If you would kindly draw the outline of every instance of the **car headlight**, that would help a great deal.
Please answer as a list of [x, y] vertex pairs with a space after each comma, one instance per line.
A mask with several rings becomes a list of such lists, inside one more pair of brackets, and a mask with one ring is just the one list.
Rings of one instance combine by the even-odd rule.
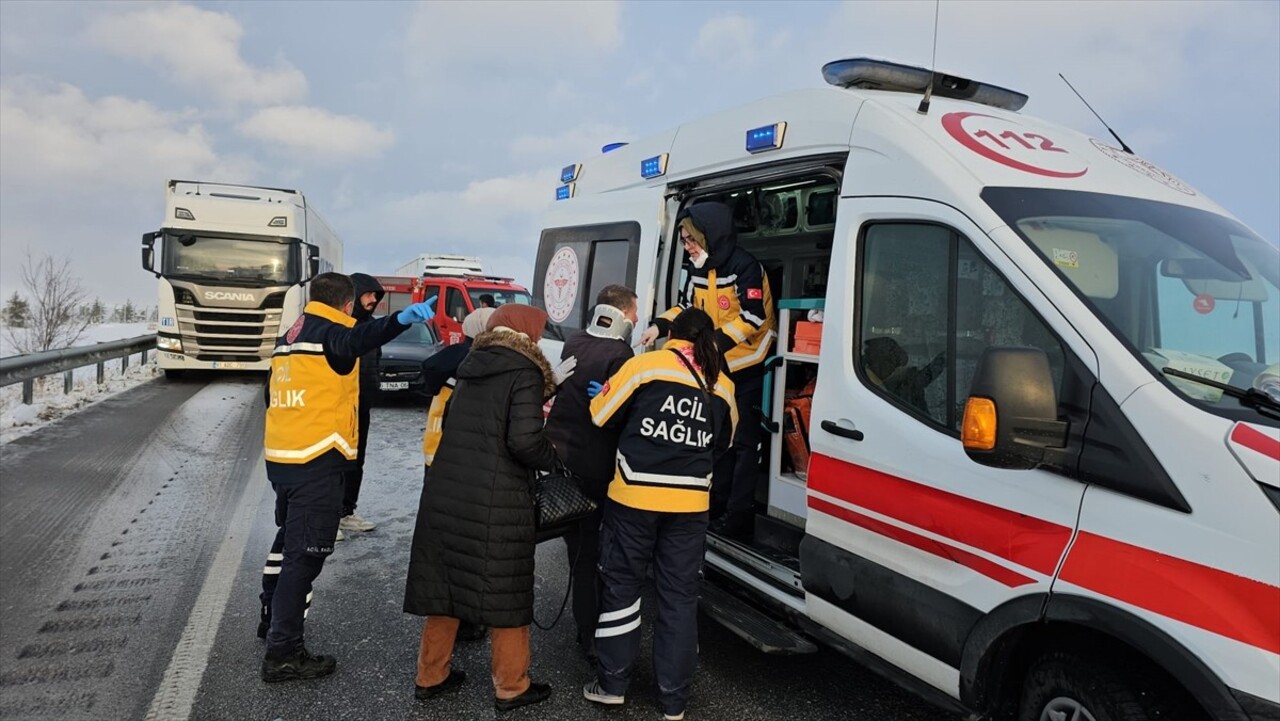
[[180, 352], [182, 351], [182, 345], [181, 340], [182, 339], [162, 336], [157, 338], [157, 347], [161, 350]]

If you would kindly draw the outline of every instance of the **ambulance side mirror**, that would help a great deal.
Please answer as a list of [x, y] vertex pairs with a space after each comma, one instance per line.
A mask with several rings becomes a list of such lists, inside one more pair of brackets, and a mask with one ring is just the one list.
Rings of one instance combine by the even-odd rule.
[[1028, 470], [1057, 461], [1067, 441], [1068, 422], [1058, 420], [1056, 392], [1047, 357], [1042, 350], [1034, 348], [992, 347], [984, 351], [974, 375], [961, 426], [961, 433], [966, 453], [975, 462], [991, 467]]

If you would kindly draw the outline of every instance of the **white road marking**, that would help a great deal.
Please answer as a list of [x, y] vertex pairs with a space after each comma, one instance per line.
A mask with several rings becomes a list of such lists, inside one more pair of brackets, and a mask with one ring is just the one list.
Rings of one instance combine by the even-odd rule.
[[243, 557], [256, 514], [269, 488], [262, 458], [255, 465], [256, 470], [249, 479], [224, 539], [208, 572], [168, 667], [145, 717], [146, 721], [183, 721], [189, 719], [237, 573]]

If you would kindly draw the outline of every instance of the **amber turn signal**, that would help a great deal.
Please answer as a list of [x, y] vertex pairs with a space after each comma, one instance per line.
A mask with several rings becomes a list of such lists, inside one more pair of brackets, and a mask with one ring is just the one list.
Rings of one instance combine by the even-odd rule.
[[968, 450], [979, 450], [984, 451], [994, 449], [996, 441], [997, 418], [995, 404], [991, 399], [975, 396], [971, 396], [966, 403], [962, 424], [962, 440], [964, 448]]

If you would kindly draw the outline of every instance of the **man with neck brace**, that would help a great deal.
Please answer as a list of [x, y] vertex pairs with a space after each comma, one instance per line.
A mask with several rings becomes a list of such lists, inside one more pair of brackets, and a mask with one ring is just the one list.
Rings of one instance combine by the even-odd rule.
[[641, 337], [645, 346], [668, 333], [671, 322], [686, 308], [697, 307], [709, 314], [718, 332], [717, 340], [734, 387], [740, 422], [731, 448], [716, 464], [712, 490], [712, 533], [738, 536], [750, 533], [754, 512], [754, 493], [759, 474], [759, 448], [762, 434], [759, 408], [762, 402], [764, 365], [775, 335], [775, 317], [770, 287], [757, 258], [737, 245], [732, 209], [722, 203], [706, 202], [686, 207], [676, 220], [686, 255], [687, 281], [675, 306], [660, 315]]
[[[614, 475], [618, 438], [616, 429], [602, 429], [592, 423], [588, 399], [634, 355], [630, 339], [637, 317], [636, 293], [623, 285], [608, 285], [599, 292], [592, 318], [585, 330], [570, 337], [564, 345], [556, 375], [559, 388], [546, 425], [546, 434], [556, 446], [564, 463], [583, 483], [583, 491], [603, 508], [608, 485]], [[566, 537], [570, 564], [577, 558], [573, 573], [573, 614], [578, 627], [578, 643], [588, 659], [594, 657], [594, 636], [598, 615], [598, 587], [597, 562], [601, 510], [582, 520]]]

